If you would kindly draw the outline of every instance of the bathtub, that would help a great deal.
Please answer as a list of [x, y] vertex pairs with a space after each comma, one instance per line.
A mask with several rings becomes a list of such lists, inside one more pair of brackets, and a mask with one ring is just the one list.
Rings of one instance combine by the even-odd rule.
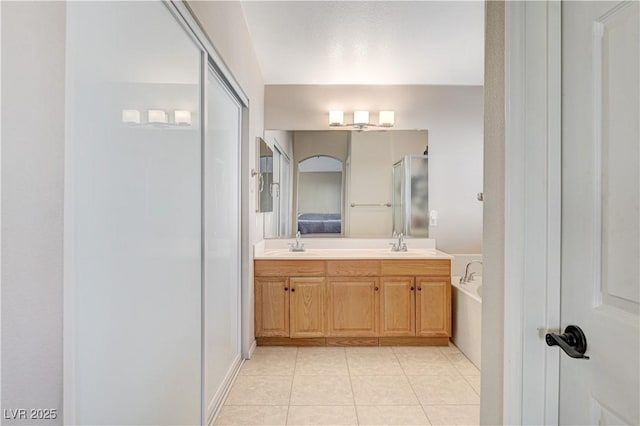
[[467, 357], [474, 365], [480, 369], [481, 363], [481, 347], [482, 277], [479, 276], [469, 283], [459, 284], [460, 277], [455, 275], [452, 279], [452, 308], [453, 312], [452, 321], [452, 335], [451, 339], [454, 343]]

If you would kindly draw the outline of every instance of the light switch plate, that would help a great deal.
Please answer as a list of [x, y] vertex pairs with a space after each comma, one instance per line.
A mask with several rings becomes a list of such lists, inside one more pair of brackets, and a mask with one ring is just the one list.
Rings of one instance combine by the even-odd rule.
[[438, 213], [436, 210], [432, 210], [430, 211], [429, 220], [429, 225], [432, 226], [437, 226], [438, 220]]

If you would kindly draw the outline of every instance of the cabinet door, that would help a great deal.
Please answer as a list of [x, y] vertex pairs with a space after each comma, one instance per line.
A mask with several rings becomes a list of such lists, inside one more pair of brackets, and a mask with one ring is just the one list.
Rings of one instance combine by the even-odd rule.
[[289, 286], [287, 278], [255, 278], [255, 333], [257, 337], [289, 337]]
[[291, 338], [299, 338], [324, 337], [325, 333], [324, 308], [324, 296], [325, 278], [290, 278], [290, 324]]
[[378, 278], [369, 277], [365, 278], [354, 277], [352, 278], [328, 278], [327, 297], [328, 316], [327, 321], [327, 336], [366, 337], [377, 337], [379, 283]]
[[451, 330], [451, 288], [450, 279], [440, 277], [436, 278], [426, 277], [416, 277], [416, 312], [417, 336], [434, 337], [446, 337], [450, 336]]
[[380, 336], [415, 336], [415, 295], [414, 278], [410, 277], [386, 277], [381, 279], [380, 286]]

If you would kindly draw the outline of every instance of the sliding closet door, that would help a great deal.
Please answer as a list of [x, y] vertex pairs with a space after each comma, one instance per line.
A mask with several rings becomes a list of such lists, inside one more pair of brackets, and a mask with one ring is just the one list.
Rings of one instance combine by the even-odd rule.
[[219, 403], [225, 389], [240, 363], [240, 213], [239, 158], [241, 119], [241, 106], [214, 71], [210, 69], [207, 77], [206, 100], [207, 112], [205, 150], [204, 196], [205, 274], [205, 318], [204, 333], [205, 355], [205, 378], [207, 417], [211, 416]]
[[65, 306], [66, 316], [65, 421], [81, 424], [199, 424], [201, 419], [201, 210], [201, 145], [200, 114], [202, 53], [162, 2], [68, 2], [67, 7], [67, 118], [67, 156]]

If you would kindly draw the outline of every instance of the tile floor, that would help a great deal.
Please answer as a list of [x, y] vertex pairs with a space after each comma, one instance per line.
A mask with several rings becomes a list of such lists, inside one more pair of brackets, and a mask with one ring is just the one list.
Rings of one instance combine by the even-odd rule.
[[252, 359], [245, 362], [216, 421], [217, 425], [469, 425], [478, 425], [479, 418], [480, 372], [454, 345], [443, 347], [258, 347]]

